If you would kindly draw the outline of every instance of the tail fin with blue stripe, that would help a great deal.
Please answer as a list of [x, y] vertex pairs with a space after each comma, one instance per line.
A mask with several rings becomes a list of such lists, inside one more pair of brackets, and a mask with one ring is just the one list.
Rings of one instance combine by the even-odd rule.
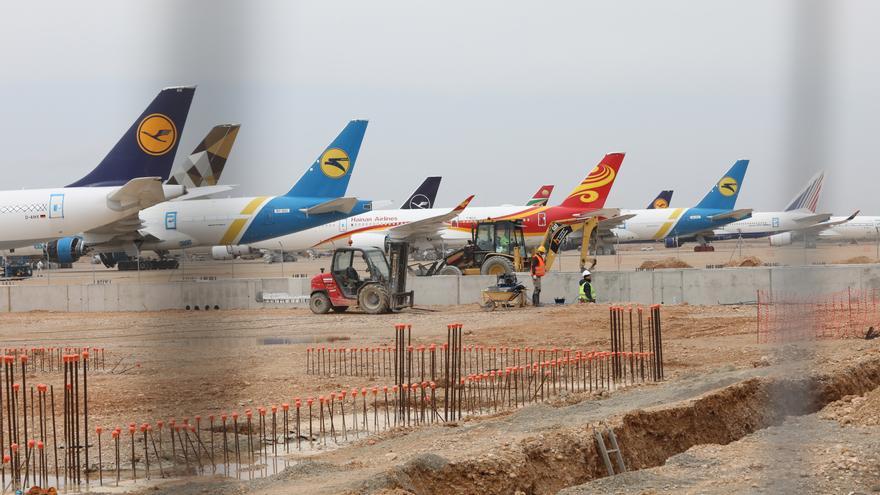
[[820, 171], [810, 179], [805, 188], [794, 197], [785, 209], [785, 211], [791, 211], [801, 209], [807, 209], [815, 214], [824, 177], [824, 172]]
[[132, 179], [140, 177], [160, 177], [164, 182], [169, 176], [194, 94], [196, 87], [172, 87], [161, 91], [95, 169], [85, 176], [67, 187], [86, 187], [123, 185]]
[[352, 120], [346, 126], [286, 195], [304, 197], [337, 198], [345, 195], [349, 181], [353, 172], [361, 144], [368, 124], [367, 120]]
[[740, 191], [749, 162], [749, 160], [738, 160], [716, 184], [697, 206], [695, 207], [709, 209], [730, 210], [735, 208], [736, 200]]

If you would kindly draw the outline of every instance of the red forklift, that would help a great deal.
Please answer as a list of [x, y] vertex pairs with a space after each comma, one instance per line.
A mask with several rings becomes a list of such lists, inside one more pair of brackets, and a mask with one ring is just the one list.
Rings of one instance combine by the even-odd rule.
[[339, 248], [334, 251], [329, 274], [322, 269], [320, 274], [314, 276], [311, 281], [310, 309], [316, 314], [325, 314], [331, 311], [341, 313], [352, 307], [357, 307], [369, 314], [378, 314], [391, 312], [413, 306], [413, 291], [406, 291], [406, 280], [409, 244], [405, 242], [392, 241], [387, 244], [388, 258], [382, 249], [370, 247], [366, 248]]

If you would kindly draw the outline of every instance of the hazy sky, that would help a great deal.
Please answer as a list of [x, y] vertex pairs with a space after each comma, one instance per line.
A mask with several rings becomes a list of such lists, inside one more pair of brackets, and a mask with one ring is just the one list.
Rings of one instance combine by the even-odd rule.
[[155, 0], [150, 2], [11, 2], [0, 18], [0, 92], [3, 189], [64, 185], [86, 174], [106, 153], [162, 86], [199, 84], [177, 157], [184, 157], [215, 123], [238, 122], [243, 125], [226, 170], [225, 182], [240, 185], [235, 195], [284, 193], [350, 118], [371, 119], [349, 192], [372, 199], [402, 200], [428, 174], [444, 175], [439, 204], [450, 205], [474, 192], [480, 205], [524, 202], [541, 183], [557, 184], [552, 203], [559, 202], [608, 150], [628, 153], [607, 206], [642, 207], [661, 189], [675, 189], [674, 206], [694, 204], [738, 157], [752, 159], [738, 206], [777, 210], [820, 167], [828, 171], [820, 209], [844, 214], [855, 208], [880, 215], [875, 143], [880, 132], [880, 64], [878, 60], [880, 3], [868, 1], [792, 1], [444, 2], [394, 1], [224, 2]]

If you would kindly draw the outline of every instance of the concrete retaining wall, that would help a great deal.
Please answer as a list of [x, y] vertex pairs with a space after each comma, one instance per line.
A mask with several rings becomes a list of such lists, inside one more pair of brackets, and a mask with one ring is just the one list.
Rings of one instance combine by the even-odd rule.
[[[797, 292], [801, 294], [834, 292], [852, 288], [880, 288], [880, 265], [842, 265], [834, 266], [733, 268], [717, 269], [675, 269], [634, 272], [598, 272], [593, 276], [599, 302], [630, 302], [644, 304], [673, 304], [684, 303], [702, 305], [748, 303], [755, 301], [757, 290]], [[155, 311], [192, 308], [245, 309], [304, 306], [304, 303], [262, 303], [262, 293], [285, 293], [292, 297], [309, 296], [310, 284], [309, 278], [275, 278], [271, 279], [239, 279], [146, 284], [105, 284], [74, 286], [0, 285], [0, 312], [55, 311], [62, 312]], [[495, 284], [495, 276], [438, 276], [429, 278], [412, 276], [408, 280], [409, 288], [415, 291], [416, 305], [446, 305], [478, 303], [482, 289]], [[568, 304], [577, 300], [579, 273], [552, 272], [543, 279], [542, 301], [552, 303], [555, 298], [564, 298]], [[519, 280], [531, 293], [533, 281], [525, 274], [520, 274]]]

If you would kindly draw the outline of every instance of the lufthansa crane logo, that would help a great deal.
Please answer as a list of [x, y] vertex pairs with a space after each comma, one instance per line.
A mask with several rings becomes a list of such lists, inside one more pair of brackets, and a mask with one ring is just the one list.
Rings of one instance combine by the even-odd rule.
[[137, 127], [136, 136], [139, 147], [146, 153], [150, 155], [157, 156], [163, 155], [172, 149], [177, 139], [177, 133], [175, 125], [170, 118], [162, 114], [157, 113], [149, 115], [143, 119]]
[[726, 176], [718, 182], [717, 186], [719, 191], [722, 195], [727, 197], [732, 196], [737, 193], [738, 189], [738, 183], [736, 179]]
[[668, 207], [669, 206], [667, 201], [663, 198], [658, 198], [654, 201], [653, 205], [655, 209], [663, 209]]
[[328, 177], [335, 179], [341, 178], [348, 174], [350, 166], [349, 156], [344, 150], [336, 148], [332, 148], [325, 151], [320, 158], [320, 167], [322, 172]]

